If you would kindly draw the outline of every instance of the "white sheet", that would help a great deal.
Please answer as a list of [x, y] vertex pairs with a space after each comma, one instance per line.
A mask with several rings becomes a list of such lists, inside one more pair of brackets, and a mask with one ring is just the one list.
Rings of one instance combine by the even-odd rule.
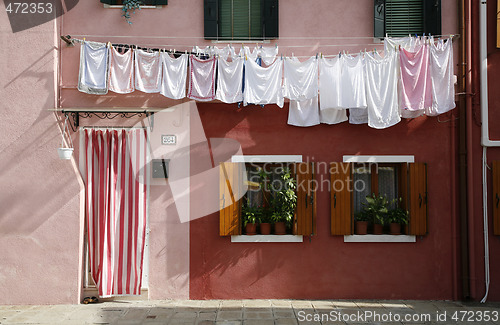
[[430, 67], [432, 96], [432, 106], [426, 109], [426, 115], [435, 116], [449, 111], [456, 107], [455, 100], [455, 90], [453, 76], [453, 47], [451, 39], [447, 39], [445, 43], [441, 39], [436, 46], [432, 41], [430, 48]]
[[369, 53], [365, 53], [365, 69], [368, 125], [373, 128], [382, 129], [392, 126], [400, 122], [400, 118], [398, 98], [398, 76], [397, 63], [398, 57], [396, 51], [391, 51], [383, 58], [377, 53], [373, 54]]
[[154, 52], [150, 53], [139, 49], [134, 52], [135, 54], [135, 89], [147, 93], [159, 93], [161, 88], [162, 70], [161, 71], [160, 52]]
[[242, 85], [243, 81], [243, 74], [244, 58], [234, 58], [232, 62], [225, 61], [222, 57], [218, 59], [218, 65], [217, 69], [218, 73], [216, 97], [219, 100], [225, 103], [234, 103], [243, 101]]
[[307, 127], [316, 125], [320, 124], [319, 108], [318, 101], [318, 96], [309, 99], [301, 100], [291, 100], [289, 104], [289, 109], [288, 124], [291, 125], [303, 127]]
[[108, 90], [108, 66], [109, 50], [107, 44], [103, 43], [84, 41], [80, 49], [80, 60], [79, 73], [78, 90], [85, 93], [100, 95], [107, 94]]
[[201, 60], [192, 55], [189, 57], [189, 84], [188, 97], [198, 101], [210, 101], [215, 99], [215, 81], [216, 57], [206, 60]]
[[245, 60], [245, 80], [244, 101], [244, 105], [248, 105], [250, 103], [259, 105], [262, 104], [276, 104], [280, 107], [283, 107], [284, 101], [282, 90], [282, 60], [276, 60], [273, 64], [266, 68], [260, 66], [253, 60]]
[[172, 58], [167, 52], [162, 52], [161, 54], [162, 72], [162, 80], [160, 93], [166, 97], [173, 99], [181, 99], [186, 97], [186, 90], [187, 68], [188, 54], [183, 54], [177, 58]]
[[284, 90], [284, 96], [292, 100], [298, 100], [303, 101], [318, 96], [318, 60], [315, 56], [310, 58], [304, 62], [300, 62], [297, 58], [289, 58], [285, 58], [283, 66], [284, 72], [283, 86]]
[[109, 90], [116, 93], [125, 94], [133, 92], [135, 90], [134, 83], [134, 69], [133, 50], [129, 49], [124, 54], [120, 53], [113, 47], [111, 47], [110, 52], [109, 75]]

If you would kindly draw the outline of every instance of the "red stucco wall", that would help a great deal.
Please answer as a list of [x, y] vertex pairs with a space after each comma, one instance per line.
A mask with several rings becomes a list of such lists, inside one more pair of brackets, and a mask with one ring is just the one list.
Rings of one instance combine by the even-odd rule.
[[[456, 261], [456, 222], [452, 212], [455, 171], [452, 161], [455, 154], [455, 134], [454, 121], [447, 116], [406, 120], [387, 130], [374, 130], [365, 125], [351, 125], [347, 123], [331, 126], [323, 125], [305, 128], [286, 125], [288, 110], [269, 105], [263, 108], [252, 106], [237, 109], [235, 105], [212, 104], [197, 104], [207, 138], [231, 138], [241, 143], [244, 154], [300, 154], [306, 160], [320, 162], [342, 161], [342, 155], [414, 155], [416, 162], [428, 162], [429, 235], [417, 238], [417, 243], [343, 243], [343, 237], [330, 236], [330, 195], [327, 189], [317, 193], [317, 237], [305, 238], [303, 243], [231, 243], [230, 238], [218, 236], [219, 222], [218, 212], [191, 222], [190, 243], [190, 299], [224, 298], [228, 299], [251, 298], [370, 298], [397, 299], [454, 299], [456, 291], [454, 269]], [[322, 169], [316, 177], [329, 179], [327, 172]]]

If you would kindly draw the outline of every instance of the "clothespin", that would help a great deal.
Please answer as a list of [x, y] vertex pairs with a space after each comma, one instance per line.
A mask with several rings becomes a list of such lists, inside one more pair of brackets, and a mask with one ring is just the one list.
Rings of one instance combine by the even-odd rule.
[[283, 54], [281, 54], [281, 60], [283, 60]]
[[276, 42], [275, 44], [275, 48], [278, 48], [278, 44]]
[[318, 53], [316, 53], [316, 59], [318, 59]]
[[323, 57], [323, 55], [321, 51], [320, 56], [322, 59]]
[[341, 57], [341, 52], [339, 50], [339, 54], [338, 55], [340, 59]]
[[187, 50], [185, 50], [185, 54], [187, 55]]

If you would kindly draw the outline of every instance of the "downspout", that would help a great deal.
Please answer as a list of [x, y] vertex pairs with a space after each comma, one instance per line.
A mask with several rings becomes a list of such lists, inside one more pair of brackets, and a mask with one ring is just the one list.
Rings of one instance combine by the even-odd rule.
[[467, 137], [466, 112], [467, 76], [466, 61], [467, 55], [466, 51], [467, 47], [467, 39], [465, 27], [466, 25], [466, 9], [465, 4], [466, 0], [459, 0], [459, 8], [457, 13], [459, 18], [459, 32], [461, 36], [459, 41], [458, 64], [458, 90], [461, 95], [458, 100], [459, 117], [458, 124], [458, 151], [459, 183], [458, 191], [459, 195], [459, 211], [460, 233], [460, 263], [461, 293], [462, 299], [467, 300], [470, 296], [469, 254], [468, 233], [467, 188]]
[[494, 140], [490, 140], [489, 135], [488, 97], [487, 63], [487, 0], [482, 0], [480, 3], [480, 75], [481, 79], [480, 81], [481, 119], [481, 144], [483, 148], [482, 163], [482, 177], [483, 207], [483, 221], [484, 243], [484, 252], [485, 256], [484, 260], [485, 266], [485, 294], [481, 302], [484, 303], [487, 299], [489, 291], [490, 280], [489, 257], [488, 221], [487, 198], [487, 147], [500, 147], [500, 141]]

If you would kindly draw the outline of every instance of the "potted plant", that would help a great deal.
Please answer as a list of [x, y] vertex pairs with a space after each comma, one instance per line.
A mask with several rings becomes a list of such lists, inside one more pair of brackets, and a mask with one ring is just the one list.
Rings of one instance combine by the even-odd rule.
[[401, 234], [401, 225], [403, 224], [407, 224], [408, 222], [409, 212], [406, 210], [400, 207], [400, 203], [403, 199], [401, 198], [394, 200], [394, 205], [396, 205], [396, 207], [388, 212], [388, 220], [390, 228], [390, 234], [393, 235], [397, 235]]
[[389, 207], [389, 202], [385, 196], [377, 196], [374, 194], [371, 196], [367, 196], [366, 199], [367, 203], [364, 204], [364, 211], [369, 215], [373, 222], [373, 234], [379, 235], [383, 233], [383, 227], [385, 223], [386, 225], [388, 215]]
[[122, 9], [123, 13], [122, 15], [126, 20], [128, 24], [133, 24], [130, 20], [131, 16], [130, 17], [130, 12], [134, 13], [135, 15], [135, 10], [138, 9], [140, 10], [140, 6], [143, 4], [141, 0], [124, 0], [123, 3], [123, 7]]
[[272, 212], [270, 209], [264, 208], [262, 212], [262, 215], [260, 219], [260, 233], [263, 235], [269, 235], [271, 232], [271, 216]]
[[365, 235], [367, 234], [368, 224], [372, 219], [370, 215], [370, 214], [363, 210], [361, 211], [355, 215], [355, 234], [358, 235]]
[[292, 176], [290, 168], [284, 168], [283, 172], [280, 176], [282, 182], [279, 189], [274, 189], [273, 193], [272, 204], [274, 211], [271, 216], [271, 220], [274, 222], [275, 228], [275, 234], [280, 235], [286, 234], [286, 230], [291, 228], [297, 204], [296, 185], [296, 181]]
[[242, 210], [243, 222], [243, 226], [245, 229], [245, 233], [248, 235], [254, 235], [256, 234], [257, 226], [258, 221], [259, 223], [261, 212], [261, 208], [257, 207], [251, 207], [248, 199], [247, 202], [243, 205]]

